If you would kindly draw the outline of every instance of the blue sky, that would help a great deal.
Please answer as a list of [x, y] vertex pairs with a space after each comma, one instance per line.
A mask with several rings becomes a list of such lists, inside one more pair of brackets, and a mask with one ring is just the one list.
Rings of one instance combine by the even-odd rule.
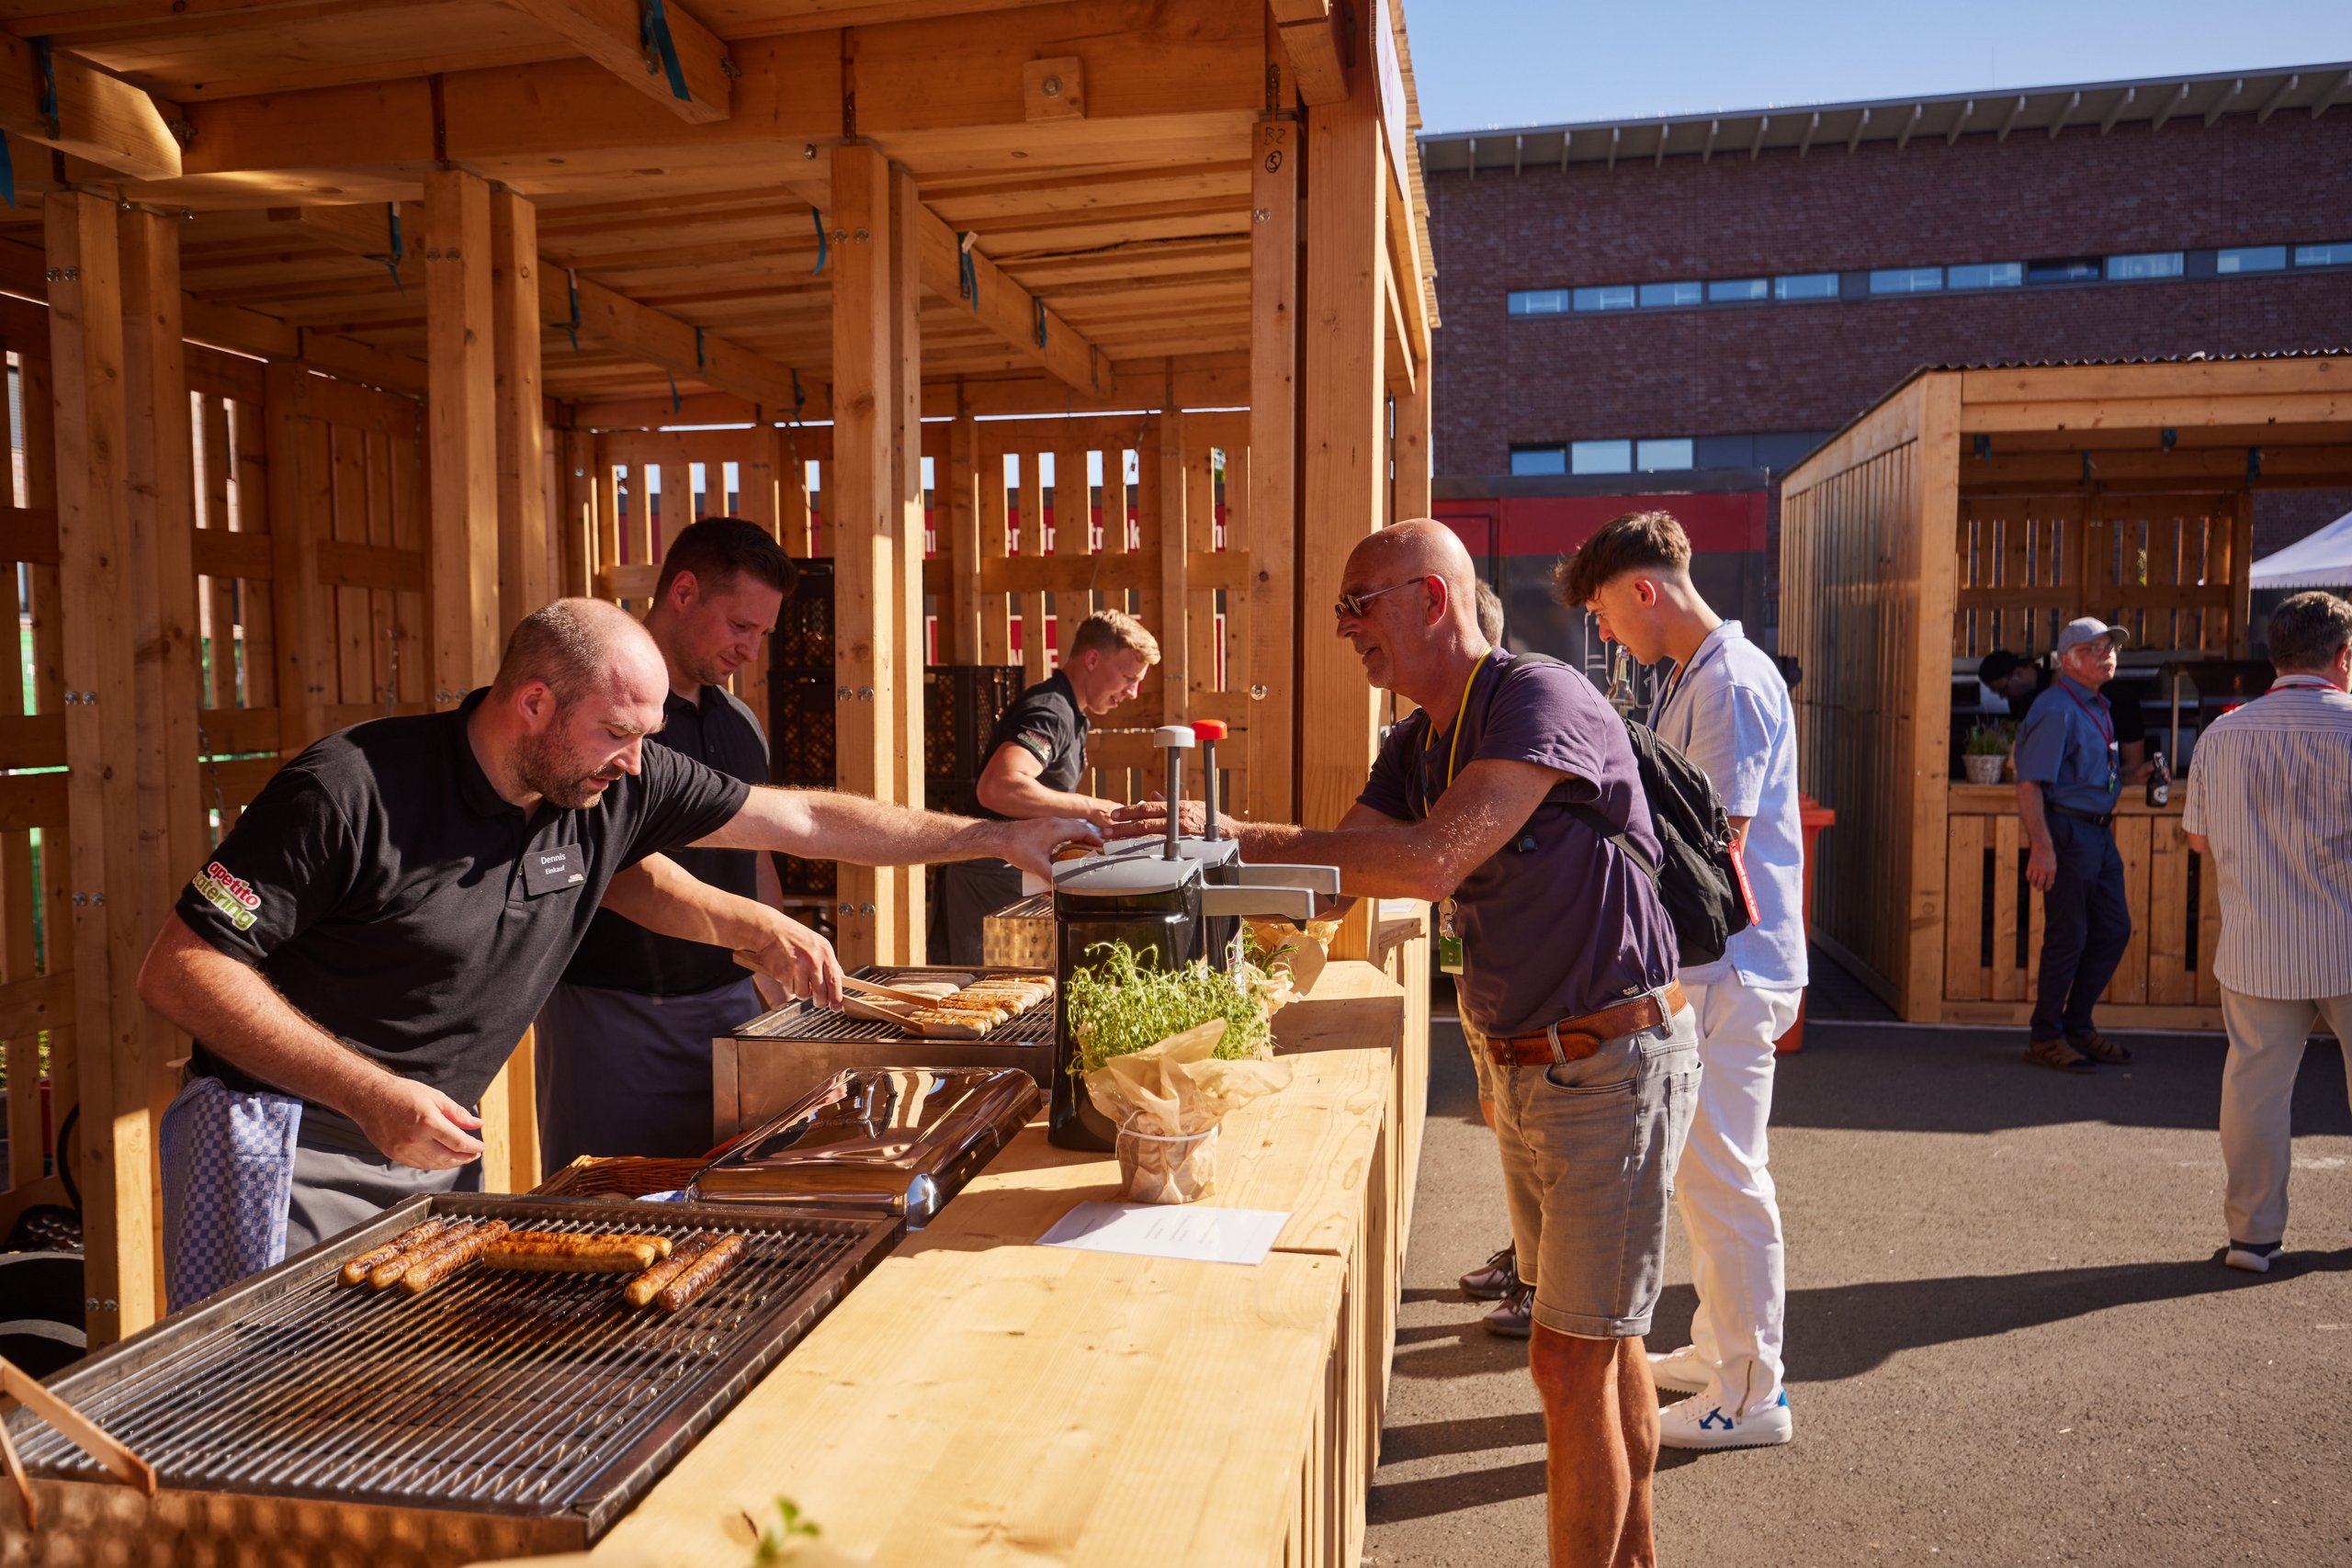
[[1572, 121], [2352, 61], [2352, 2], [2335, 0], [1976, 0], [1965, 5], [1811, 0], [1807, 4], [1691, 0], [1672, 6], [1623, 0], [1607, 6], [1572, 0], [1407, 0], [1406, 12], [1425, 129], [1436, 131]]

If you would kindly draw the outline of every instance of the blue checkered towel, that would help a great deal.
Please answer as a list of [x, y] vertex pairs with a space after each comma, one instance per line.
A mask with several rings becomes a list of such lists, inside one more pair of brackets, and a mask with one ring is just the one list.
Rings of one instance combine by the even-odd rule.
[[279, 1094], [238, 1092], [209, 1076], [193, 1075], [167, 1110], [161, 1123], [167, 1307], [175, 1312], [284, 1259], [301, 1100]]

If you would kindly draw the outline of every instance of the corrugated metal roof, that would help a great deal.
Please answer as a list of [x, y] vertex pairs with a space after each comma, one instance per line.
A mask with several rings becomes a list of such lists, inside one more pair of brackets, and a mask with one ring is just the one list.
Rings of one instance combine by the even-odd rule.
[[2338, 62], [2236, 72], [1635, 118], [1424, 134], [1419, 138], [1425, 168], [1430, 174], [1529, 169], [1681, 156], [1754, 158], [1766, 149], [1854, 151], [1862, 142], [1894, 142], [1899, 150], [1916, 139], [1952, 141], [1964, 134], [2041, 133], [2052, 139], [2063, 130], [2094, 127], [2104, 135], [2121, 124], [2147, 123], [2156, 128], [2192, 118], [2209, 128], [2225, 116], [2248, 114], [2262, 121], [2279, 112], [2301, 111], [2313, 118], [2352, 101], [2352, 62]]
[[1961, 362], [1924, 365], [1905, 378], [1906, 382], [1920, 374], [1951, 371], [1992, 371], [2031, 368], [2087, 367], [2328, 357], [2352, 355], [2352, 345], [2238, 353], [2198, 351], [2175, 355], [2087, 357], [2052, 357]]

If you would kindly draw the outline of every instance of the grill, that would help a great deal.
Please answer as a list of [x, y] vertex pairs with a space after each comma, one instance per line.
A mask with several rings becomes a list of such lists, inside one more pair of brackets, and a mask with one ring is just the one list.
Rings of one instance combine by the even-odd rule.
[[[585, 1547], [598, 1538], [895, 1244], [898, 1222], [839, 1217], [770, 1206], [634, 1205], [473, 1195], [421, 1198], [107, 1351], [51, 1382], [54, 1391], [156, 1467], [162, 1492], [152, 1508], [50, 1428], [20, 1416], [10, 1427], [29, 1472], [47, 1482], [40, 1534], [22, 1539], [14, 1517], [0, 1520], [0, 1564], [92, 1562], [104, 1540], [175, 1541], [162, 1560], [275, 1561], [289, 1530], [322, 1548], [303, 1562], [356, 1561], [406, 1564]], [[492, 1271], [474, 1264], [420, 1297], [342, 1286], [340, 1265], [430, 1214], [503, 1219], [518, 1228], [663, 1234], [722, 1228], [746, 1236], [745, 1258], [707, 1294], [673, 1317], [619, 1302], [620, 1276]]]
[[[1051, 1043], [1055, 1030], [1054, 1002], [1049, 998], [1010, 1019], [977, 1042], [927, 1042], [895, 1022], [857, 1018], [806, 1002], [787, 1003], [741, 1026], [734, 1032], [738, 1038], [813, 1043], [910, 1041], [924, 1044], [975, 1044], [1019, 1042]], [[854, 971], [854, 977], [895, 985], [913, 981], [954, 980], [978, 973], [973, 969], [868, 966]], [[989, 973], [1005, 973], [1004, 965], [989, 965]]]
[[[714, 1042], [714, 1142], [721, 1142], [782, 1113], [842, 1071], [875, 1068], [1020, 1068], [1046, 1089], [1055, 1053], [1057, 997], [1014, 1016], [979, 1040], [939, 1040], [916, 1036], [894, 1021], [861, 1019], [804, 1002], [792, 1002], [753, 1019]], [[957, 979], [979, 971], [949, 967], [867, 966], [855, 971], [856, 976], [883, 983]], [[988, 964], [987, 972], [1042, 973]]]

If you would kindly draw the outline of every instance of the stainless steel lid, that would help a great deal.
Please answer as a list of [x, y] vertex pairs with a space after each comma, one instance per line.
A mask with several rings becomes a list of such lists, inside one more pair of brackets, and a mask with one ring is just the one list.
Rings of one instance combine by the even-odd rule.
[[1171, 861], [1165, 857], [1162, 840], [1140, 839], [1114, 845], [1103, 852], [1057, 863], [1054, 868], [1054, 886], [1057, 896], [1114, 897], [1171, 892], [1201, 883], [1204, 861], [1186, 854]]

